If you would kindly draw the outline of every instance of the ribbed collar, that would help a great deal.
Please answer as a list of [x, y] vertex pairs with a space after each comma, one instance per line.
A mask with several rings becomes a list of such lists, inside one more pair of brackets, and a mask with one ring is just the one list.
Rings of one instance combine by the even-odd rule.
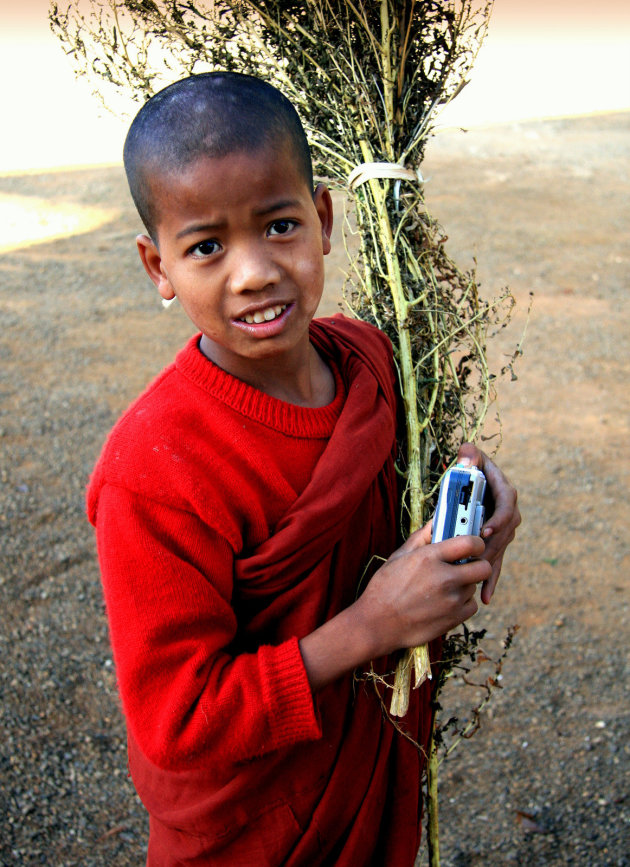
[[334, 375], [336, 392], [333, 402], [321, 408], [307, 408], [291, 404], [269, 395], [247, 384], [221, 369], [204, 355], [199, 348], [200, 334], [196, 334], [176, 356], [175, 367], [184, 376], [213, 397], [244, 416], [290, 436], [324, 438], [330, 437], [343, 407], [346, 395], [343, 379], [335, 361], [319, 349]]

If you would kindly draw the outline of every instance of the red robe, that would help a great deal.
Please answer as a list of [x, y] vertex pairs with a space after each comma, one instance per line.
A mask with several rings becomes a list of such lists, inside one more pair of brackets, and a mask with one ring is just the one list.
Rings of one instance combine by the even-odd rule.
[[[128, 731], [130, 768], [136, 788], [150, 815], [149, 865], [304, 865], [412, 867], [419, 843], [422, 754], [386, 720], [373, 683], [344, 677], [312, 696], [297, 641], [353, 602], [360, 584], [397, 545], [399, 520], [394, 466], [396, 395], [390, 345], [381, 333], [364, 323], [336, 317], [313, 322], [310, 339], [335, 374], [337, 396], [330, 406], [314, 409], [297, 407], [269, 397], [221, 371], [201, 354], [196, 337], [128, 410], [111, 433], [93, 475], [88, 494], [88, 514], [96, 530], [112, 645]], [[404, 724], [413, 740], [426, 745], [430, 722], [428, 685], [415, 692]], [[379, 660], [373, 666], [382, 673], [393, 670], [393, 660]]]

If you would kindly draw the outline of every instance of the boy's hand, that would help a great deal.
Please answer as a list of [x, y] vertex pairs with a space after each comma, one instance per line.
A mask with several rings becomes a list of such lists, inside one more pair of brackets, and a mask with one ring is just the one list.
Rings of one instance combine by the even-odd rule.
[[360, 596], [353, 604], [300, 640], [300, 648], [309, 681], [314, 692], [357, 666], [400, 649], [422, 645], [451, 630], [472, 616], [477, 610], [475, 591], [477, 584], [491, 580], [492, 566], [483, 556], [486, 545], [479, 536], [460, 536], [431, 545], [431, 522], [408, 538], [373, 576]]
[[431, 545], [431, 523], [411, 535], [375, 574], [354, 606], [376, 646], [372, 650], [372, 657], [381, 656], [401, 648], [424, 644], [454, 628], [472, 616], [478, 610], [475, 598], [476, 584], [489, 581], [492, 567], [483, 557], [486, 544], [477, 536], [460, 536]]
[[486, 545], [483, 557], [492, 565], [492, 573], [489, 579], [484, 582], [481, 593], [481, 600], [487, 605], [492, 598], [501, 570], [503, 558], [508, 544], [514, 539], [516, 529], [522, 521], [517, 502], [517, 492], [501, 471], [486, 454], [470, 443], [463, 443], [459, 450], [457, 462], [476, 466], [484, 472], [494, 504], [494, 509], [483, 525], [481, 533]]
[[458, 462], [477, 465], [485, 474], [495, 506], [482, 529], [482, 536], [460, 536], [431, 545], [431, 522], [411, 535], [373, 576], [356, 602], [299, 641], [309, 682], [314, 692], [361, 664], [399, 649], [418, 646], [446, 633], [471, 617], [477, 610], [475, 591], [478, 583], [482, 584], [481, 599], [486, 605], [490, 601], [499, 576], [505, 550], [521, 521], [515, 490], [495, 464], [472, 444], [464, 444], [459, 451]]

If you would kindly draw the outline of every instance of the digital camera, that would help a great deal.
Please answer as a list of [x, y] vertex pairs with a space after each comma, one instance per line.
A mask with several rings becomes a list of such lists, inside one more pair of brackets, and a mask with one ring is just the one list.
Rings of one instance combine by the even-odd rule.
[[457, 465], [447, 471], [442, 479], [432, 531], [432, 543], [457, 536], [466, 535], [479, 535], [483, 524], [485, 513], [483, 502], [486, 486], [486, 480], [483, 472], [474, 466], [466, 467]]

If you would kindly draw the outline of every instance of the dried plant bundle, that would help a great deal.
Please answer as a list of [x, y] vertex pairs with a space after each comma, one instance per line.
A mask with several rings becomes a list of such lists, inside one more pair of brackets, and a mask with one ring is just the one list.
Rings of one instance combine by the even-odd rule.
[[[359, 251], [352, 256], [344, 293], [351, 314], [375, 324], [392, 338], [405, 418], [397, 464], [404, 492], [400, 526], [403, 538], [421, 526], [429, 517], [442, 473], [454, 460], [460, 441], [477, 439], [493, 397], [493, 378], [486, 363], [486, 342], [492, 331], [506, 324], [513, 300], [507, 291], [491, 302], [481, 298], [474, 270], [461, 271], [445, 251], [446, 235], [426, 208], [420, 166], [440, 108], [456, 96], [465, 85], [489, 22], [492, 0], [314, 0], [270, 2], [207, 0], [94, 0], [86, 5], [51, 6], [51, 24], [79, 70], [101, 79], [100, 93], [108, 102], [119, 93], [145, 100], [166, 84], [185, 75], [219, 68], [261, 76], [276, 85], [297, 107], [309, 136], [317, 174], [347, 192], [353, 207], [346, 231], [355, 234]], [[411, 648], [401, 659], [391, 687], [391, 715], [405, 715], [413, 671], [416, 686], [432, 673], [426, 648]]]

